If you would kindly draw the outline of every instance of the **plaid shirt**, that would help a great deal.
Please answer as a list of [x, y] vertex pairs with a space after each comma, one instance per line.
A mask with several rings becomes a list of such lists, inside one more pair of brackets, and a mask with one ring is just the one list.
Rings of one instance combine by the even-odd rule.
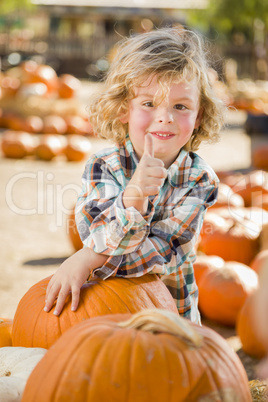
[[197, 305], [198, 301], [198, 291], [194, 277], [193, 264], [195, 257], [195, 244], [200, 233], [206, 208], [216, 203], [218, 179], [213, 170], [196, 154], [182, 149], [174, 162], [168, 169], [168, 174], [164, 184], [156, 196], [150, 196], [146, 215], [142, 215], [133, 207], [125, 208], [122, 199], [122, 195], [134, 172], [139, 161], [128, 136], [124, 144], [100, 151], [88, 160], [82, 179], [82, 192], [78, 199], [76, 209], [76, 221], [79, 233], [84, 246], [92, 248], [95, 252], [109, 256], [106, 262], [103, 266], [94, 270], [94, 274], [104, 279], [111, 276], [136, 277], [149, 273], [158, 273], [168, 288], [176, 302], [180, 314], [194, 322], [201, 323]]

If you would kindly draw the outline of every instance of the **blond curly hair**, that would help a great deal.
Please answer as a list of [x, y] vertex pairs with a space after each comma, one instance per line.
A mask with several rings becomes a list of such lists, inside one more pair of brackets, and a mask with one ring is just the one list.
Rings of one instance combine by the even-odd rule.
[[101, 93], [95, 94], [88, 108], [90, 121], [96, 134], [101, 138], [105, 138], [121, 144], [125, 139], [129, 125], [121, 123], [120, 119], [128, 111], [128, 101], [134, 97], [134, 87], [140, 86], [151, 76], [156, 76], [164, 94], [166, 93], [171, 82], [178, 82], [182, 80], [190, 80], [197, 76], [200, 93], [200, 107], [203, 113], [199, 128], [194, 130], [190, 139], [185, 146], [186, 150], [196, 151], [203, 140], [211, 142], [217, 141], [224, 119], [224, 106], [221, 100], [216, 97], [209, 79], [209, 68], [207, 56], [202, 38], [194, 32], [190, 30], [174, 28], [161, 28], [145, 33], [135, 35], [118, 43], [117, 50], [106, 77]]

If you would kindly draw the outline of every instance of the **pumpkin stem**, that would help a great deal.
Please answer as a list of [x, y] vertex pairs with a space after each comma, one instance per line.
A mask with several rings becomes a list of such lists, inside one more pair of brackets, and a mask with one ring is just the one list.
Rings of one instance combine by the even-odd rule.
[[158, 332], [165, 332], [179, 337], [183, 341], [191, 344], [197, 347], [201, 345], [203, 339], [201, 335], [196, 332], [194, 328], [189, 321], [174, 313], [166, 310], [158, 309], [147, 309], [139, 312], [133, 315], [129, 320], [118, 323], [118, 326], [125, 328], [131, 328], [151, 332], [153, 333]]

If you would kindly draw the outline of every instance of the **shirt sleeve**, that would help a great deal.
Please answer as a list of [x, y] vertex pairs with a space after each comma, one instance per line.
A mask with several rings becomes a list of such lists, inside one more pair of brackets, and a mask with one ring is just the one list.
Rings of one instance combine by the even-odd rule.
[[[139, 276], [149, 272], [156, 273], [162, 275], [168, 275], [175, 272], [186, 260], [188, 256], [192, 253], [201, 230], [206, 209], [216, 202], [218, 190], [217, 187], [217, 180], [208, 181], [206, 172], [197, 182], [184, 189], [174, 189], [172, 201], [173, 206], [166, 209], [161, 219], [151, 223], [148, 235], [143, 239], [138, 248], [130, 253], [119, 256], [117, 259], [109, 258], [104, 266], [94, 271], [96, 274], [104, 279], [111, 275], [124, 276]], [[151, 206], [152, 212], [154, 212], [154, 205]]]
[[101, 158], [96, 158], [88, 161], [82, 180], [82, 191], [78, 199], [76, 207], [76, 222], [79, 234], [84, 246], [92, 248], [96, 253], [100, 253], [109, 256], [116, 256], [130, 253], [137, 250], [149, 233], [149, 225], [150, 217], [141, 215], [134, 207], [125, 208], [123, 204], [122, 197], [125, 185], [117, 179], [121, 172], [114, 172], [112, 168]]

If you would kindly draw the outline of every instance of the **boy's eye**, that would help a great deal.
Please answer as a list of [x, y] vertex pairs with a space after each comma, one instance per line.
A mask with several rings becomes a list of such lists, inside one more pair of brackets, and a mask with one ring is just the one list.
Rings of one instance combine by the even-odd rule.
[[174, 107], [175, 109], [180, 110], [185, 110], [186, 108], [184, 105], [180, 104], [176, 104]]
[[149, 101], [145, 102], [144, 101], [143, 106], [149, 107], [153, 107], [153, 102]]

